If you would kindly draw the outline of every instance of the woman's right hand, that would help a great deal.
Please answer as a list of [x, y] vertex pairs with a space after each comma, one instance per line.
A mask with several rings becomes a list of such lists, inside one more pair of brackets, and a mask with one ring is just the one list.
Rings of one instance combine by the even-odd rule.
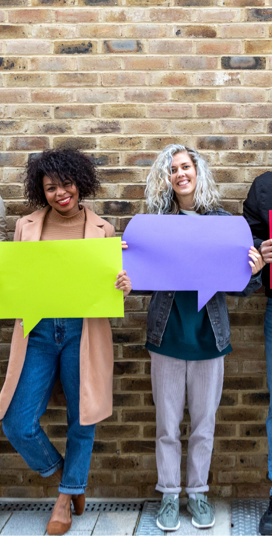
[[271, 263], [272, 261], [272, 239], [270, 239], [266, 241], [263, 241], [259, 249], [260, 252], [265, 263]]

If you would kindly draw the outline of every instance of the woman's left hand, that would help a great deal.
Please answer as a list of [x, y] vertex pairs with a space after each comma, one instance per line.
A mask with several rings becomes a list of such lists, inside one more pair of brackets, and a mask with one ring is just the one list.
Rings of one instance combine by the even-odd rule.
[[117, 290], [122, 290], [124, 294], [124, 298], [130, 293], [132, 289], [131, 282], [130, 278], [127, 276], [127, 272], [124, 270], [122, 270], [117, 276], [117, 280], [115, 283], [115, 288], [119, 289]]
[[127, 241], [123, 241], [121, 242], [122, 246], [122, 249], [127, 249], [128, 247], [127, 243], [125, 242]]
[[265, 265], [266, 264], [261, 255], [256, 248], [252, 246], [249, 251], [249, 256], [251, 260], [249, 260], [249, 263], [252, 269], [252, 275], [254, 275], [258, 273]]

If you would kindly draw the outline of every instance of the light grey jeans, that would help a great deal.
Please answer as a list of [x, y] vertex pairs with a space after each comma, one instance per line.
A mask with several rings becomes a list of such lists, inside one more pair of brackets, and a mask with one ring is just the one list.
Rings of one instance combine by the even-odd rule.
[[215, 423], [215, 415], [220, 402], [222, 392], [224, 369], [224, 357], [219, 357], [214, 359], [198, 361], [187, 361], [158, 354], [150, 351], [151, 359], [151, 373], [153, 396], [156, 407], [156, 458], [158, 474], [158, 482], [155, 489], [164, 493], [180, 493], [181, 489], [180, 485], [181, 481], [180, 469], [182, 449], [180, 438], [180, 431], [179, 426], [183, 419], [186, 396], [186, 385], [188, 406], [191, 419], [191, 432], [188, 443], [186, 485], [185, 492], [190, 493], [202, 493], [210, 490], [207, 484], [213, 446]]

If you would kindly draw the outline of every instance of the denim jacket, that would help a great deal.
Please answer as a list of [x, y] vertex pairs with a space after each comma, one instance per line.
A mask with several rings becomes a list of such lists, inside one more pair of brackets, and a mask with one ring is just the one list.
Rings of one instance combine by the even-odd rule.
[[[167, 323], [175, 296], [175, 292], [163, 291], [158, 291], [153, 293], [148, 312], [147, 323], [147, 341], [159, 347], [161, 344], [163, 336]], [[218, 350], [221, 351], [229, 345], [231, 336], [229, 316], [226, 301], [226, 297], [224, 292], [217, 292], [206, 304], [207, 311], [215, 337]], [[261, 271], [258, 275], [252, 276], [246, 288], [241, 292], [227, 293], [231, 295], [246, 297], [261, 287]], [[232, 215], [220, 208], [206, 213], [206, 215]]]

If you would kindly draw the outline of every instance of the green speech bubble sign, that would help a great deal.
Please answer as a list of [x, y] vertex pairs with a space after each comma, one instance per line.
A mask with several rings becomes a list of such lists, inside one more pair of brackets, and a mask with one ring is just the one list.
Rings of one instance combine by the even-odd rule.
[[25, 337], [42, 318], [75, 318], [124, 317], [124, 311], [123, 292], [115, 288], [116, 275], [122, 270], [122, 259], [121, 238], [115, 238], [28, 242], [0, 242], [0, 318], [6, 319], [23, 318], [24, 334]]

